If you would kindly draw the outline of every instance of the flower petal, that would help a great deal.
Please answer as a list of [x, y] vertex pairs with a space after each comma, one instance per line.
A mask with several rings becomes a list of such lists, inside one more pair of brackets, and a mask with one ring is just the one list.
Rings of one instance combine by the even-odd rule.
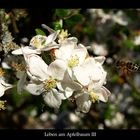
[[31, 77], [31, 75], [37, 78], [39, 79], [37, 80], [44, 81], [46, 79], [47, 79], [48, 76], [47, 71], [48, 66], [40, 56], [34, 54], [30, 54], [30, 55], [25, 54], [25, 56], [24, 54], [25, 60], [27, 64], [27, 69], [28, 73], [30, 73], [29, 77], [30, 75]]
[[89, 111], [92, 103], [89, 99], [89, 95], [86, 93], [81, 93], [81, 95], [76, 98], [77, 111], [81, 111], [84, 113], [90, 112]]
[[74, 56], [77, 55], [79, 59], [79, 64], [82, 64], [83, 63], [85, 59], [88, 54], [86, 47], [81, 44], [80, 44], [74, 48], [72, 56], [73, 54]]
[[[42, 52], [36, 51], [38, 50], [31, 48], [33, 47], [27, 46], [26, 47], [22, 47], [22, 49], [20, 48], [21, 49], [17, 49], [13, 51], [12, 50], [12, 54], [17, 55], [22, 55], [23, 53], [24, 50], [24, 53], [29, 54], [33, 54], [31, 53], [36, 54], [40, 54]], [[22, 50], [23, 50], [23, 51], [22, 52]]]
[[95, 61], [100, 63], [102, 65], [104, 62], [106, 58], [103, 56], [97, 56], [99, 57], [94, 57]]
[[4, 86], [0, 84], [0, 97], [4, 95], [5, 89], [5, 87]]
[[0, 97], [4, 95], [4, 92], [8, 89], [12, 88], [13, 86], [13, 85], [6, 83], [1, 77], [0, 79]]
[[66, 70], [67, 69], [66, 64], [63, 60], [59, 60], [57, 59], [49, 65], [48, 70], [48, 74], [52, 76], [54, 78], [58, 80], [62, 80], [64, 76], [64, 74]]
[[103, 102], [107, 102], [108, 100], [108, 98], [111, 94], [109, 90], [103, 86], [100, 90], [100, 92], [99, 90], [96, 94], [99, 96], [99, 100], [101, 100]]
[[54, 41], [57, 37], [60, 31], [61, 30], [57, 30], [57, 31], [49, 35], [46, 40], [45, 45], [48, 45]]
[[59, 92], [55, 89], [52, 90], [48, 92], [45, 92], [43, 95], [44, 100], [47, 105], [54, 108], [59, 108], [62, 102], [62, 99], [60, 93], [57, 93]]
[[76, 67], [73, 69], [74, 73], [75, 76], [79, 83], [80, 82], [83, 86], [87, 86], [89, 84], [90, 80], [90, 79], [86, 70], [86, 67], [85, 67], [80, 66]]
[[77, 39], [73, 37], [71, 38], [66, 39], [59, 45], [61, 45], [59, 49], [55, 51], [55, 54], [56, 58], [63, 59], [64, 60], [68, 60], [70, 57], [75, 46], [77, 42]]
[[[73, 92], [79, 90], [81, 90], [82, 86], [78, 83], [74, 81], [73, 80], [70, 76], [67, 71], [66, 71], [64, 75], [64, 77], [62, 81], [60, 83], [61, 86], [57, 88], [60, 88], [60, 90], [65, 91], [66, 97], [68, 97], [70, 97]], [[67, 92], [68, 92], [68, 96], [67, 96]]]
[[39, 85], [32, 83], [29, 84], [25, 86], [24, 85], [24, 89], [28, 91], [30, 93], [34, 95], [40, 95], [43, 91], [43, 84], [39, 84]]

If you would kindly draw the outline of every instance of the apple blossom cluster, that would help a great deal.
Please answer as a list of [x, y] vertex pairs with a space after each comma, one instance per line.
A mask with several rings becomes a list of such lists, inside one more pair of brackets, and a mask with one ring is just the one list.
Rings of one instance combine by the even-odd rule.
[[[14, 55], [23, 55], [25, 63], [25, 67], [18, 66], [17, 76], [19, 80], [17, 83], [17, 90], [20, 94], [23, 89], [34, 95], [42, 95], [45, 103], [50, 107], [55, 108], [59, 108], [64, 100], [74, 99], [74, 101], [77, 107], [76, 111], [85, 113], [89, 112], [90, 108], [92, 104], [100, 101], [107, 102], [110, 95], [110, 91], [103, 86], [106, 84], [106, 79], [107, 73], [102, 66], [106, 58], [103, 56], [94, 57], [89, 55], [86, 47], [78, 42], [78, 39], [75, 37], [68, 37], [69, 35], [67, 31], [61, 30], [63, 31], [58, 30], [51, 33], [47, 36], [41, 35], [37, 35], [33, 37], [30, 41], [29, 46], [22, 47], [11, 52]], [[8, 84], [4, 81], [3, 77], [1, 75], [0, 84], [0, 96], [2, 96], [7, 89], [12, 88], [12, 85]], [[51, 52], [52, 59], [50, 63], [46, 63], [40, 55], [46, 51]], [[2, 70], [0, 73], [2, 75]]]

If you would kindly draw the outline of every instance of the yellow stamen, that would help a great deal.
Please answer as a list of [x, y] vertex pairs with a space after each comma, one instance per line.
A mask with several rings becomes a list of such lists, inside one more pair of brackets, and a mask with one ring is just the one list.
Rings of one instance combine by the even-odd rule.
[[30, 42], [30, 45], [34, 47], [38, 48], [43, 45], [44, 45], [46, 40], [45, 39], [44, 37], [40, 37], [36, 36], [37, 37], [32, 38]]
[[5, 73], [1, 67], [0, 70], [0, 76], [3, 76]]
[[44, 88], [46, 91], [51, 90], [51, 89], [56, 87], [56, 85], [57, 81], [50, 76], [49, 79], [46, 80], [42, 83], [44, 84]]
[[0, 110], [5, 110], [6, 109], [5, 105], [6, 101], [1, 101], [0, 99]]
[[58, 36], [59, 40], [62, 41], [67, 38], [69, 38], [67, 37], [71, 34], [68, 34], [68, 30], [66, 30], [62, 29]]
[[68, 60], [68, 65], [71, 69], [72, 68], [78, 65], [79, 63], [79, 59], [77, 55], [73, 56]]
[[89, 93], [91, 101], [94, 103], [97, 101], [98, 103], [99, 101], [99, 96], [94, 92], [92, 91]]

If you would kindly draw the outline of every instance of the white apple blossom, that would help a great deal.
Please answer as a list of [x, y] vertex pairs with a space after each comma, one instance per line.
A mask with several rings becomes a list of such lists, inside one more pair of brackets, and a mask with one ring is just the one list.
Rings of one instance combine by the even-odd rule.
[[[48, 67], [44, 67], [43, 63], [37, 63], [41, 60], [37, 61], [35, 65], [39, 67], [38, 69], [34, 69], [34, 71], [30, 71], [32, 76], [38, 78], [39, 78], [40, 82], [36, 83], [34, 82], [30, 83], [26, 86], [25, 87], [26, 90], [30, 92], [30, 93], [34, 95], [38, 95], [43, 94], [44, 101], [48, 104], [48, 106], [56, 108], [60, 108], [59, 107], [61, 104], [62, 100], [64, 96], [64, 95], [57, 90], [57, 84], [62, 77], [63, 79], [63, 75], [61, 67], [57, 67], [56, 69], [55, 64], [56, 66], [58, 62], [52, 62]], [[56, 71], [59, 73], [58, 75], [54, 72]], [[31, 79], [33, 79], [32, 77]], [[30, 63], [29, 64], [30, 66]], [[39, 69], [40, 68], [42, 69]]]
[[67, 69], [70, 76], [72, 77], [72, 72], [73, 68], [78, 66], [79, 65], [83, 63], [88, 54], [87, 49], [81, 44], [77, 45], [77, 38], [73, 37], [69, 37], [71, 38], [68, 38], [64, 40], [60, 43], [60, 48], [56, 50], [55, 51], [55, 55], [56, 59], [58, 59], [62, 60], [61, 62], [64, 66], [65, 64], [66, 69]]
[[90, 108], [93, 102], [94, 104], [97, 100], [98, 103], [99, 101], [106, 102], [108, 101], [108, 98], [110, 95], [111, 94], [110, 91], [103, 86], [102, 87], [94, 89], [89, 89], [91, 88], [87, 89], [85, 88], [80, 92], [75, 93], [75, 97], [77, 108], [77, 110], [76, 111], [85, 113], [89, 112]]
[[62, 90], [57, 90], [59, 89], [57, 85], [61, 86], [60, 82], [64, 79], [65, 69], [66, 67], [61, 63], [59, 62], [62, 61], [57, 59], [48, 66], [43, 60], [41, 57], [35, 54], [24, 54], [25, 60], [27, 64], [27, 73], [30, 77], [32, 81], [26, 86], [25, 87], [26, 90], [35, 95], [38, 95], [43, 94], [44, 101], [48, 104], [48, 106], [56, 108], [58, 109], [62, 102], [62, 100], [67, 98], [64, 94], [65, 90], [66, 90], [67, 93], [72, 91], [68, 90], [68, 88], [66, 89], [63, 89], [63, 93]]
[[94, 104], [95, 102], [100, 100], [104, 102], [107, 102], [108, 98], [110, 95], [111, 94], [109, 90], [108, 90], [103, 86], [106, 82], [106, 77], [107, 73], [104, 70], [102, 66], [103, 63], [105, 59], [106, 58], [101, 56], [99, 57], [94, 57], [96, 58], [90, 57], [88, 57], [83, 64], [79, 66], [74, 69], [74, 74], [78, 82], [82, 84], [80, 85], [83, 85], [83, 90], [79, 91], [80, 92], [75, 92], [75, 96], [77, 107], [77, 111], [81, 111], [85, 113], [87, 113], [89, 110], [93, 101]]
[[[70, 98], [71, 96], [75, 98], [77, 107], [77, 111], [80, 111], [86, 113], [90, 110], [91, 104], [100, 101], [107, 102], [108, 98], [110, 95], [110, 91], [103, 86], [106, 82], [106, 78], [107, 72], [103, 68], [102, 64], [106, 61], [104, 56], [94, 57], [89, 57], [87, 49], [84, 45], [78, 43], [78, 39], [75, 37], [68, 37], [69, 35], [67, 31], [62, 30], [61, 33], [58, 29], [58, 31], [53, 31], [48, 37], [40, 35], [37, 35], [32, 38], [30, 42], [30, 45], [14, 51], [11, 53], [16, 55], [23, 54], [25, 61], [26, 65], [26, 69], [23, 71], [18, 71], [17, 76], [19, 79], [17, 86], [18, 91], [21, 92], [22, 88], [34, 95], [42, 95], [45, 103], [49, 106], [55, 108], [59, 108], [63, 100]], [[42, 51], [46, 51], [50, 50], [55, 48], [54, 53], [55, 60], [49, 63], [49, 65], [45, 63], [45, 61], [37, 54], [41, 54]], [[26, 82], [26, 76], [29, 75], [30, 81]], [[55, 41], [56, 37], [58, 37], [58, 45]]]
[[[29, 46], [26, 46], [22, 48], [23, 50], [24, 48], [24, 52], [29, 53], [41, 54], [42, 51], [48, 51], [54, 48], [58, 48], [59, 46], [60, 45], [56, 43], [55, 40], [57, 37], [60, 31], [58, 29], [57, 31], [49, 35], [50, 36], [38, 35], [34, 36], [30, 41]], [[22, 53], [22, 52], [21, 48], [13, 51], [12, 50], [12, 54], [17, 55], [21, 55]]]
[[105, 85], [106, 79], [107, 72], [105, 71], [104, 70], [102, 66], [103, 62], [104, 62], [105, 58], [104, 56], [99, 56], [101, 57], [90, 57], [86, 58], [83, 64], [74, 68], [74, 74], [76, 78], [83, 86], [88, 86], [89, 84], [91, 88], [94, 87], [94, 88], [101, 87], [104, 83]]
[[41, 35], [37, 35], [32, 38], [29, 44], [31, 44], [29, 45], [35, 48], [37, 48], [38, 52], [39, 50], [42, 51], [47, 51], [52, 49], [53, 48], [58, 48], [58, 44], [54, 41], [57, 37], [60, 31], [58, 29], [57, 31], [53, 33], [46, 37], [46, 36]]

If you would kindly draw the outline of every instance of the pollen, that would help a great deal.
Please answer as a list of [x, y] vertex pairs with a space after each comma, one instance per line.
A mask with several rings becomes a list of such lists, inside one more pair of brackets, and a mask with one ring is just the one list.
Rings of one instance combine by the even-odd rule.
[[79, 63], [79, 59], [77, 55], [73, 56], [68, 60], [68, 65], [71, 69], [72, 68], [78, 65]]
[[36, 48], [40, 48], [43, 44], [44, 45], [46, 41], [44, 37], [40, 37], [36, 36], [37, 37], [32, 38], [30, 42], [30, 45]]
[[94, 103], [97, 101], [98, 103], [99, 101], [99, 96], [94, 92], [92, 91], [89, 93], [91, 101]]
[[66, 38], [69, 38], [67, 37], [71, 34], [68, 34], [68, 30], [65, 30], [63, 28], [58, 36], [59, 40], [62, 41]]
[[49, 79], [48, 79], [43, 82], [44, 86], [44, 88], [47, 92], [48, 91], [56, 87], [56, 85], [57, 81], [50, 76]]
[[0, 76], [3, 76], [5, 73], [1, 67], [0, 70]]
[[5, 110], [6, 109], [5, 105], [6, 101], [1, 101], [0, 99], [0, 110]]

